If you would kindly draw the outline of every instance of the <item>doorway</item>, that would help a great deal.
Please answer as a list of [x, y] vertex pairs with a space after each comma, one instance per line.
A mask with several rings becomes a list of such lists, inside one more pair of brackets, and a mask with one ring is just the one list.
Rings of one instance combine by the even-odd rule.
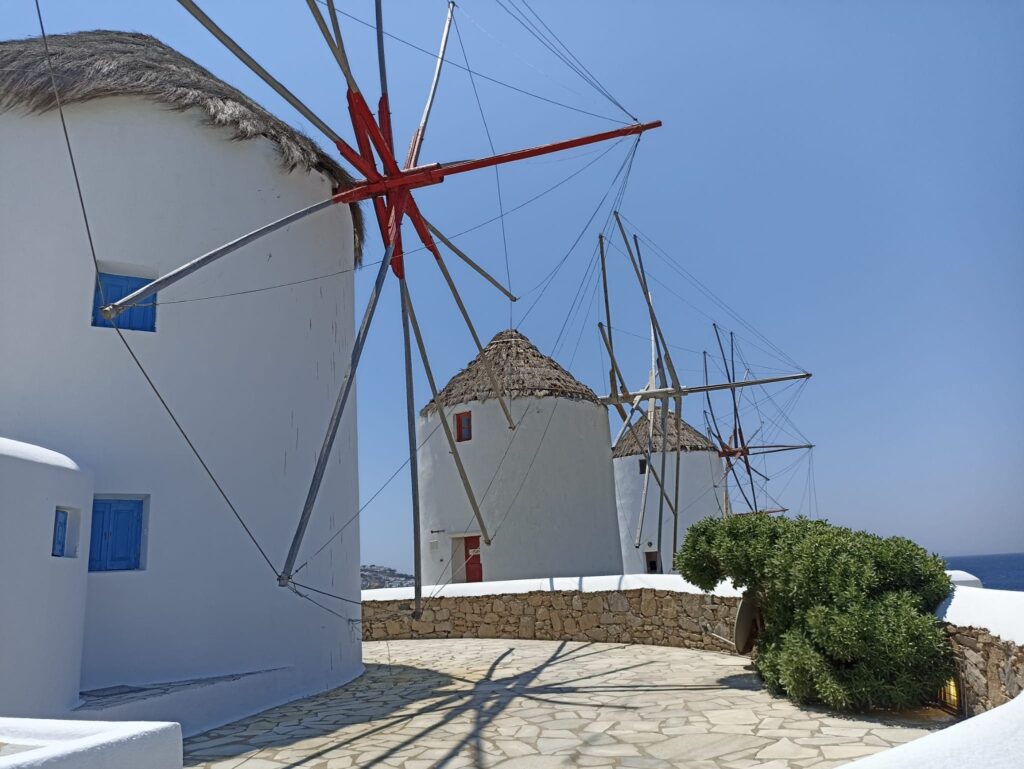
[[465, 582], [482, 582], [482, 564], [480, 554], [480, 536], [467, 536], [463, 538], [464, 548], [465, 578]]
[[645, 551], [645, 557], [646, 573], [652, 574], [653, 573], [661, 573], [660, 563], [660, 559], [658, 551]]

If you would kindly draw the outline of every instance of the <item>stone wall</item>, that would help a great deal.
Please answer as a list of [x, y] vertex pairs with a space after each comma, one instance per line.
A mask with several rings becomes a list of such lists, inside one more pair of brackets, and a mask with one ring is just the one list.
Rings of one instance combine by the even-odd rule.
[[[600, 592], [550, 591], [463, 597], [443, 597], [426, 601], [422, 618], [413, 621], [411, 600], [365, 601], [362, 607], [364, 641], [425, 638], [507, 638], [537, 640], [564, 640], [648, 644], [733, 652], [733, 646], [723, 639], [731, 638], [738, 598], [649, 589]], [[1024, 690], [1024, 647], [994, 636], [983, 629], [946, 624], [953, 649], [964, 715], [974, 715], [1005, 703]]]
[[953, 646], [962, 708], [966, 716], [974, 715], [1002, 704], [1017, 696], [1024, 688], [1024, 647], [992, 635], [985, 629], [947, 625], [946, 630]]
[[420, 620], [411, 619], [412, 602], [408, 600], [388, 601], [364, 601], [362, 609], [363, 640], [427, 638], [465, 638], [469, 637], [588, 641], [661, 645], [731, 652], [733, 646], [715, 635], [731, 638], [738, 598], [647, 589], [601, 592], [555, 591], [464, 597], [436, 598], [426, 602]]

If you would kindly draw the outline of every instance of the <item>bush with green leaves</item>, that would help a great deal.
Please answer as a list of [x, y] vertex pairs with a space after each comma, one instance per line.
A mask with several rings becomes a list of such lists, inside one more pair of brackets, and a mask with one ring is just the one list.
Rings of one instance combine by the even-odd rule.
[[942, 559], [901, 537], [885, 538], [832, 525], [825, 521], [752, 514], [722, 518], [707, 518], [691, 526], [674, 561], [675, 569], [686, 579], [707, 592], [727, 577], [758, 600], [764, 627], [755, 645], [755, 664], [769, 690], [802, 703], [821, 703], [836, 710], [906, 709], [929, 701], [953, 673], [950, 645], [933, 611], [952, 589]]

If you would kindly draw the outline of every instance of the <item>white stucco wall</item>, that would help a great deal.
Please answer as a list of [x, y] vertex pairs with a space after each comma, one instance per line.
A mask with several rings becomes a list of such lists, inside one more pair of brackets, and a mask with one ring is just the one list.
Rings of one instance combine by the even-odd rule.
[[140, 769], [181, 769], [183, 764], [181, 731], [177, 723], [141, 722], [98, 722], [86, 723], [62, 720], [0, 718], [0, 743], [17, 745], [18, 751], [0, 758], [0, 769]]
[[[0, 582], [0, 713], [43, 716], [61, 714], [78, 703], [85, 607], [90, 514], [92, 501], [92, 477], [71, 459], [53, 451], [0, 437], [0, 565], [5, 576]], [[55, 512], [58, 507], [69, 512], [69, 531], [65, 552], [76, 556], [52, 557]]]
[[[111, 329], [92, 328], [93, 268], [58, 116], [0, 115], [0, 146], [18, 151], [0, 151], [0, 362], [0, 424], [8, 436], [66, 451], [94, 471], [96, 495], [144, 495], [148, 501], [142, 571], [89, 573], [82, 688], [176, 680], [285, 667], [292, 675], [250, 703], [253, 710], [350, 679], [361, 670], [359, 630], [282, 589], [204, 473]], [[156, 333], [125, 331], [135, 351], [276, 567], [284, 560], [336, 393], [344, 374], [353, 333], [353, 283], [349, 273], [275, 290], [157, 307]], [[283, 173], [272, 145], [264, 140], [232, 142], [228, 132], [202, 125], [194, 112], [175, 112], [143, 100], [116, 97], [67, 107], [66, 114], [98, 258], [146, 278], [161, 274], [249, 230], [330, 195], [330, 184], [317, 174]], [[352, 267], [351, 213], [336, 206], [248, 246], [159, 294], [160, 302], [211, 296], [317, 277]], [[306, 542], [307, 555], [353, 514], [358, 502], [354, 399], [341, 429]], [[302, 573], [303, 582], [341, 595], [358, 596], [358, 524], [353, 524]], [[358, 607], [334, 606], [337, 611], [358, 620]]]
[[[639, 549], [635, 546], [637, 529], [639, 523], [644, 475], [640, 471], [640, 455], [613, 459], [616, 493], [616, 500], [624, 574], [646, 573], [645, 552], [657, 550], [657, 537], [660, 488], [652, 476], [649, 485]], [[681, 548], [687, 526], [705, 517], [721, 515], [721, 505], [724, 488], [721, 483], [724, 466], [715, 451], [693, 451], [680, 453], [679, 512], [677, 545]], [[674, 516], [666, 503], [662, 515], [662, 536], [661, 559], [664, 573], [672, 572]], [[665, 483], [670, 500], [674, 498], [676, 471], [676, 456], [674, 452], [665, 453]], [[652, 458], [654, 471], [661, 475], [662, 453], [653, 453]]]
[[[446, 409], [449, 420], [458, 411], [472, 411], [473, 438], [457, 445], [494, 542], [489, 547], [480, 542], [484, 581], [538, 577], [587, 576], [622, 572], [615, 511], [608, 422], [605, 409], [593, 403], [557, 398], [531, 398], [512, 401], [511, 413], [519, 428], [510, 431], [497, 401], [479, 401]], [[453, 580], [452, 537], [479, 531], [435, 411], [418, 422], [422, 558], [424, 584], [464, 581], [461, 558], [456, 558]]]

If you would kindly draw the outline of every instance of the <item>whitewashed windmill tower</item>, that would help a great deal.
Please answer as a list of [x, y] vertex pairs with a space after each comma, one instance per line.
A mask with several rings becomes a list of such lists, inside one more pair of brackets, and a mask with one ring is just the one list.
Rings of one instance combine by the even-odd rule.
[[[0, 480], [0, 561], [21, 575], [1, 591], [0, 710], [11, 715], [54, 715], [77, 702], [80, 689], [188, 680], [274, 669], [250, 689], [224, 682], [195, 703], [153, 706], [148, 716], [185, 721], [188, 731], [350, 680], [361, 671], [357, 607], [330, 614], [275, 587], [270, 569], [188, 447], [139, 369], [150, 377], [269, 558], [280, 559], [294, 521], [281, 511], [294, 509], [307, 488], [309, 459], [321, 445], [323, 415], [329, 412], [355, 337], [353, 276], [362, 229], [357, 207], [338, 205], [290, 231], [279, 231], [204, 274], [202, 285], [170, 285], [121, 317], [115, 330], [98, 309], [179, 264], [182, 257], [329, 196], [353, 179], [317, 145], [194, 62], [150, 36], [121, 31], [93, 31], [0, 43], [0, 228], [5, 246], [0, 249], [0, 427], [4, 438], [57, 450], [88, 469], [74, 495], [55, 484], [51, 467], [74, 468], [72, 460], [48, 459]], [[311, 526], [311, 538], [327, 541], [358, 508], [355, 414], [340, 427], [323, 493], [325, 512]], [[336, 536], [302, 576], [346, 595], [358, 595], [358, 528]], [[45, 314], [32, 296], [45, 286]], [[0, 465], [12, 466], [10, 452], [0, 451]], [[21, 455], [48, 457], [52, 452], [20, 450]], [[38, 633], [52, 616], [56, 630]], [[72, 168], [63, 131], [74, 150]]]
[[[418, 427], [423, 581], [427, 584], [541, 577], [605, 575], [622, 573], [607, 411], [594, 393], [517, 331], [507, 330], [497, 334], [478, 357], [451, 380], [421, 412]], [[441, 429], [438, 401], [451, 425], [470, 484], [479, 492], [483, 531], [469, 506]], [[511, 431], [502, 406], [506, 406], [517, 428]], [[494, 379], [502, 390], [495, 393]]]
[[[661, 407], [655, 409], [652, 421], [645, 413], [629, 429], [625, 429], [613, 448], [613, 461], [624, 573], [658, 573], [670, 570], [674, 548], [681, 544], [686, 526], [705, 517], [722, 515], [725, 465], [715, 445], [684, 420], [676, 421], [674, 412], [669, 411], [664, 422], [668, 429], [663, 435]], [[660, 486], [652, 480], [648, 470], [648, 460], [659, 469], [664, 459], [666, 470], [664, 485], [671, 492], [678, 488], [679, 517], [659, 499]], [[676, 451], [680, 453], [678, 485], [676, 478]], [[657, 545], [661, 541], [660, 561]], [[642, 505], [643, 513], [637, 517]], [[671, 505], [676, 499], [671, 495]]]
[[[624, 573], [663, 573], [671, 569], [672, 557], [682, 542], [688, 523], [713, 514], [730, 515], [727, 473], [738, 481], [734, 458], [740, 458], [748, 469], [750, 452], [739, 423], [738, 389], [811, 378], [807, 371], [766, 378], [738, 380], [718, 339], [729, 380], [722, 383], [708, 383], [706, 361], [704, 386], [684, 387], [673, 362], [670, 347], [658, 318], [647, 279], [638, 237], [634, 234], [631, 244], [618, 211], [613, 213], [629, 261], [648, 310], [651, 333], [651, 369], [645, 389], [631, 393], [616, 358], [613, 344], [604, 237], [599, 235], [606, 322], [597, 325], [610, 362], [609, 379], [610, 393], [600, 401], [616, 409], [623, 422], [614, 447], [616, 492]], [[727, 390], [731, 394], [735, 420], [732, 438], [724, 439], [715, 424], [716, 445], [682, 420], [683, 399], [688, 395], [703, 393], [711, 410], [710, 392]], [[763, 453], [811, 446], [767, 446], [753, 447]]]

